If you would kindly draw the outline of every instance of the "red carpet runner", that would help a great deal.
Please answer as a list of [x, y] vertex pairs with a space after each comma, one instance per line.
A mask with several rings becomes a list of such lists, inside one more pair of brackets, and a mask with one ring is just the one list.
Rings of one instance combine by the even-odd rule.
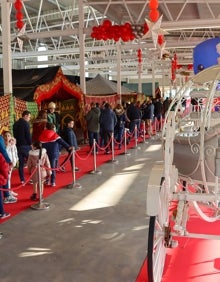
[[[11, 216], [5, 219], [0, 219], [0, 224], [8, 220], [22, 211], [26, 209], [31, 207], [37, 201], [31, 201], [30, 198], [33, 192], [33, 186], [27, 182], [25, 186], [21, 186], [20, 181], [18, 174], [18, 170], [17, 169], [13, 171], [12, 178], [12, 190], [18, 194], [18, 202], [11, 204], [5, 204], [4, 207], [6, 212], [10, 212]], [[93, 153], [91, 153], [89, 146], [82, 146], [80, 150], [76, 152], [75, 162], [80, 171], [75, 173], [76, 180], [84, 175], [94, 170], [94, 160]], [[58, 190], [68, 185], [73, 183], [73, 176], [69, 159], [65, 166], [65, 172], [58, 171], [56, 179], [56, 187], [45, 186], [43, 195], [44, 199]], [[97, 156], [96, 161], [96, 167], [97, 167], [108, 161], [112, 159], [112, 154], [105, 155], [102, 149]], [[115, 155], [119, 154], [124, 153], [124, 147], [120, 150], [115, 149]], [[67, 155], [61, 155], [59, 162], [61, 163]], [[126, 148], [130, 148], [134, 146], [134, 142], [130, 142], [132, 143]], [[26, 168], [25, 174], [27, 180], [29, 176]]]
[[[178, 238], [179, 246], [174, 249], [168, 249], [166, 259], [163, 277], [161, 282], [220, 282], [220, 240], [215, 240], [184, 238]], [[191, 233], [207, 234], [220, 236], [220, 222], [210, 223], [203, 221], [192, 208], [190, 214], [190, 220], [188, 223], [188, 231]], [[152, 282], [147, 280], [147, 271], [146, 260], [145, 260], [137, 277], [136, 282]]]
[[[220, 282], [220, 241], [216, 240], [194, 239], [182, 238], [184, 239], [179, 239], [179, 246], [175, 249], [169, 249], [167, 253], [165, 267], [162, 282]], [[32, 193], [32, 185], [28, 183], [24, 186], [20, 186], [18, 174], [18, 170], [14, 170], [12, 178], [12, 189], [18, 193], [18, 202], [13, 204], [5, 204], [5, 211], [12, 213], [10, 217], [0, 221], [0, 224], [28, 208], [36, 202], [31, 201], [30, 197]], [[196, 213], [192, 211], [190, 222], [189, 223], [189, 232], [213, 234], [220, 234], [220, 222], [210, 223], [205, 222], [198, 218]], [[76, 159], [76, 166], [80, 168], [80, 172], [76, 172], [76, 179], [78, 179], [90, 171], [94, 170], [94, 164], [93, 155], [89, 155], [89, 146], [84, 146], [77, 152], [78, 156]], [[69, 160], [65, 166], [66, 170], [65, 172], [57, 172], [57, 176], [56, 187], [45, 187], [44, 192], [44, 198], [45, 198], [62, 188], [73, 182], [73, 178]], [[146, 267], [146, 260], [145, 260], [137, 276], [136, 282], [150, 282], [147, 280]], [[97, 156], [97, 167], [109, 160], [112, 160], [112, 155], [105, 155], [102, 151]], [[123, 149], [121, 150], [115, 150], [115, 155], [122, 153], [124, 153]], [[127, 147], [130, 148], [134, 146], [134, 142]], [[65, 156], [61, 156], [61, 162], [64, 157]], [[28, 177], [27, 171], [26, 176]]]

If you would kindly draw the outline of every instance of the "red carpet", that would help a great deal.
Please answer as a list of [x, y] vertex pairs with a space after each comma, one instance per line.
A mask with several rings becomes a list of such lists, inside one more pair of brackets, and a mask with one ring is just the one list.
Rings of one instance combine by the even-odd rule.
[[[31, 201], [30, 198], [33, 192], [33, 189], [31, 184], [27, 182], [25, 186], [21, 186], [20, 181], [18, 174], [18, 170], [17, 169], [13, 171], [11, 185], [14, 192], [18, 193], [18, 202], [11, 204], [5, 204], [4, 208], [6, 212], [10, 212], [11, 216], [5, 219], [0, 219], [0, 224], [8, 220], [22, 211], [30, 207], [37, 202], [35, 201]], [[94, 164], [94, 157], [88, 145], [84, 145], [86, 146], [82, 146], [80, 150], [76, 152], [75, 162], [80, 171], [75, 173], [75, 181], [81, 177], [85, 174], [89, 173], [95, 169]], [[45, 186], [43, 195], [44, 199], [58, 190], [74, 182], [73, 176], [71, 168], [70, 161], [68, 160], [65, 166], [65, 172], [58, 171], [56, 179], [56, 187]], [[112, 154], [105, 155], [102, 147], [96, 157], [96, 168], [106, 162], [112, 159]], [[114, 149], [114, 154], [116, 155], [124, 153], [124, 145], [121, 150]], [[65, 152], [65, 155], [61, 155], [59, 162], [60, 164], [64, 160], [67, 155]], [[26, 168], [25, 171], [26, 181], [29, 177], [28, 173]], [[134, 146], [134, 141], [132, 141], [131, 144], [127, 147], [128, 149]]]
[[[178, 237], [179, 246], [174, 249], [168, 249], [166, 259], [162, 282], [220, 282], [220, 240], [216, 240], [184, 238]], [[196, 233], [212, 235], [220, 235], [220, 222], [210, 223], [204, 221], [197, 215], [193, 208], [191, 208], [190, 213], [191, 217], [188, 223], [188, 231], [191, 233]], [[147, 280], [147, 273], [146, 260], [145, 260], [137, 277], [136, 282], [152, 282]]]

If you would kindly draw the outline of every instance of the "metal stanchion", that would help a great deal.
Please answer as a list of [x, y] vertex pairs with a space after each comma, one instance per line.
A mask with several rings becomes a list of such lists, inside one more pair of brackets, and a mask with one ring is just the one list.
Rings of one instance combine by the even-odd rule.
[[45, 210], [49, 209], [50, 205], [50, 204], [44, 201], [43, 202], [42, 194], [43, 192], [41, 172], [41, 162], [42, 150], [42, 146], [41, 146], [39, 154], [38, 164], [37, 165], [38, 181], [39, 197], [39, 201], [38, 203], [31, 206], [32, 209], [41, 210]]
[[155, 119], [155, 129], [154, 140], [158, 140], [156, 139], [160, 138], [161, 133], [160, 135], [160, 133], [161, 119], [159, 121], [156, 117]]
[[94, 174], [102, 174], [102, 171], [98, 170], [97, 171], [96, 160], [96, 156], [97, 158], [96, 154], [97, 150], [96, 152], [97, 144], [96, 146], [96, 141], [97, 140], [93, 139], [93, 154], [94, 166], [94, 170], [93, 170], [89, 173]]
[[135, 133], [134, 131], [135, 135], [135, 148], [137, 148], [137, 142], [138, 144], [137, 140], [138, 142], [137, 133], [137, 125], [135, 125]]
[[146, 141], [146, 125], [144, 120], [143, 125], [143, 143], [148, 143], [148, 141]]
[[76, 188], [80, 188], [82, 187], [81, 184], [80, 184], [76, 182], [75, 167], [75, 149], [73, 149], [72, 152], [72, 171], [73, 179], [73, 183], [68, 185], [67, 188], [69, 189]]
[[111, 143], [112, 155], [112, 159], [108, 162], [117, 163], [118, 163], [118, 159], [117, 161], [114, 156], [115, 156], [114, 151], [114, 133], [112, 133], [111, 136]]
[[138, 134], [137, 125], [135, 125], [134, 133], [135, 143], [135, 147], [134, 145], [133, 149], [138, 149], [136, 148], [140, 149], [140, 147], [138, 147]]
[[130, 155], [129, 151], [128, 153], [127, 150], [127, 132], [130, 130], [127, 128], [125, 128], [124, 141], [124, 154], [126, 155]]

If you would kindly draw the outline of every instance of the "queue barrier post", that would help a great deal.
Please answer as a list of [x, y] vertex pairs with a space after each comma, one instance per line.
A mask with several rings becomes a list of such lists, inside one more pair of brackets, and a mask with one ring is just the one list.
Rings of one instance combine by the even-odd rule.
[[73, 148], [71, 156], [72, 158], [72, 170], [73, 182], [67, 186], [68, 189], [77, 188], [78, 188], [78, 189], [82, 187], [81, 184], [76, 182], [76, 178], [75, 169], [76, 168], [75, 163], [75, 149]]
[[93, 170], [89, 173], [94, 174], [102, 174], [102, 171], [98, 170], [97, 169], [97, 146], [96, 141], [97, 140], [93, 139], [93, 156], [94, 170]]
[[38, 182], [38, 186], [39, 202], [31, 206], [32, 209], [41, 210], [48, 210], [50, 206], [50, 204], [46, 202], [43, 201], [43, 186], [41, 174], [42, 164], [41, 165], [42, 149], [42, 145], [40, 145], [39, 157], [37, 165], [37, 170]]
[[115, 159], [114, 148], [114, 134], [112, 131], [111, 136], [111, 145], [112, 157], [110, 161], [110, 162], [114, 163], [118, 163], [118, 160]]
[[124, 141], [124, 154], [126, 155], [130, 155], [130, 153], [128, 153], [127, 148], [127, 134], [129, 131], [129, 129], [127, 128], [125, 128]]

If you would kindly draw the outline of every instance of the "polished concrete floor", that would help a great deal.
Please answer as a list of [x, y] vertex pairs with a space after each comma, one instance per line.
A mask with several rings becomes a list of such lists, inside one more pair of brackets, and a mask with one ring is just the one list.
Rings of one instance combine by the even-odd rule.
[[0, 225], [0, 231], [3, 232], [3, 237], [0, 241], [0, 282], [7, 282], [118, 282], [135, 282], [139, 270], [146, 255], [148, 224], [148, 219], [146, 215], [146, 192], [148, 179], [154, 162], [162, 159], [160, 141], [153, 140], [141, 144], [122, 155], [116, 157], [117, 162], [110, 161], [98, 168], [101, 174], [88, 174], [77, 180], [82, 188], [62, 189], [46, 199], [49, 209], [38, 210], [28, 209]]

